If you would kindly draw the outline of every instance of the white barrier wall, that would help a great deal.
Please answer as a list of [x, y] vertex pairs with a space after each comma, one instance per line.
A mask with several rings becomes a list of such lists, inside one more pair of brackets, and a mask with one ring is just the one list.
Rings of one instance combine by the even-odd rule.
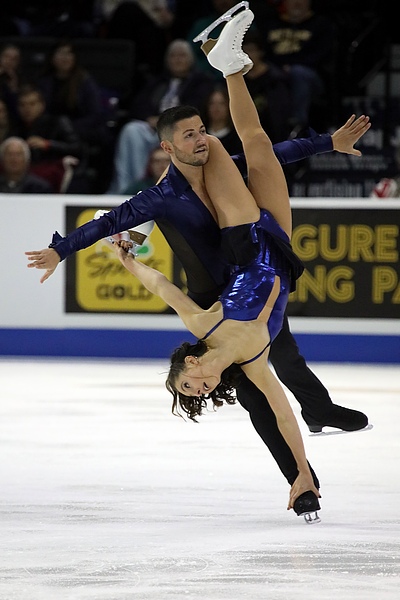
[[5, 225], [1, 243], [3, 259], [0, 266], [0, 273], [3, 289], [0, 299], [0, 327], [16, 328], [87, 328], [140, 329], [144, 328], [169, 329], [183, 329], [179, 319], [172, 315], [155, 315], [149, 317], [145, 315], [108, 314], [67, 314], [64, 310], [64, 277], [65, 261], [60, 264], [54, 274], [43, 284], [38, 283], [44, 271], [27, 268], [27, 258], [23, 253], [28, 250], [39, 250], [49, 245], [55, 229], [62, 235], [66, 235], [65, 206], [90, 206], [101, 208], [109, 208], [120, 204], [126, 198], [115, 196], [11, 195], [0, 195], [2, 221]]

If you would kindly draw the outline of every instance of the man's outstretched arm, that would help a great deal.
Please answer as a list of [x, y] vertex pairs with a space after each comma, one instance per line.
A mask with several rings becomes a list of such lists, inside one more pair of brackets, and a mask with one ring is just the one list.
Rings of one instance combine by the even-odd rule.
[[[371, 127], [369, 116], [362, 115], [356, 119], [354, 113], [342, 126], [335, 131], [332, 135], [328, 133], [318, 134], [311, 127], [309, 130], [310, 136], [306, 138], [298, 138], [277, 143], [273, 145], [274, 152], [282, 166], [300, 161], [315, 155], [335, 151], [360, 156], [361, 152], [353, 147], [359, 140]], [[247, 167], [243, 153], [232, 157], [244, 177], [246, 177]]]
[[155, 186], [127, 200], [117, 207], [107, 212], [99, 218], [95, 218], [79, 227], [65, 237], [55, 232], [49, 247], [41, 250], [25, 252], [29, 260], [28, 268], [47, 270], [39, 282], [43, 283], [50, 277], [57, 267], [58, 263], [74, 253], [90, 246], [99, 240], [141, 225], [157, 218], [163, 213], [163, 200], [159, 189]]

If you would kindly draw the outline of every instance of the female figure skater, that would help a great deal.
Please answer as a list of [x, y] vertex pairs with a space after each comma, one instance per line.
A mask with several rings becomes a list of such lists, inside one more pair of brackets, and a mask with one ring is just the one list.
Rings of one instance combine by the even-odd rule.
[[116, 253], [126, 268], [139, 279], [150, 292], [158, 295], [176, 311], [189, 331], [200, 340], [196, 345], [185, 344], [174, 352], [166, 386], [173, 394], [173, 410], [179, 412], [179, 407], [192, 419], [201, 414], [209, 397], [217, 407], [225, 400], [232, 403], [234, 381], [229, 379], [232, 364], [239, 365], [244, 372], [267, 397], [275, 414], [279, 428], [294, 456], [298, 467], [298, 475], [290, 490], [288, 509], [294, 508], [297, 514], [305, 514], [307, 521], [318, 520], [319, 501], [318, 480], [314, 480], [307, 461], [299, 427], [282, 387], [268, 366], [269, 346], [281, 327], [288, 296], [303, 268], [290, 246], [291, 227], [291, 212], [287, 187], [283, 171], [274, 154], [271, 141], [261, 127], [257, 111], [249, 94], [243, 76], [251, 67], [251, 62], [241, 49], [242, 39], [253, 18], [253, 13], [247, 8], [233, 16], [230, 10], [226, 25], [208, 55], [209, 64], [222, 71], [226, 79], [233, 122], [243, 145], [249, 172], [247, 187], [234, 163], [218, 139], [208, 135], [197, 111], [189, 107], [176, 107], [165, 111], [159, 119], [158, 128], [162, 147], [180, 167], [196, 192], [215, 217], [221, 229], [226, 257], [232, 265], [232, 275], [229, 283], [217, 302], [207, 310], [202, 309], [162, 274], [136, 260], [130, 250], [131, 242], [120, 241], [115, 244]]

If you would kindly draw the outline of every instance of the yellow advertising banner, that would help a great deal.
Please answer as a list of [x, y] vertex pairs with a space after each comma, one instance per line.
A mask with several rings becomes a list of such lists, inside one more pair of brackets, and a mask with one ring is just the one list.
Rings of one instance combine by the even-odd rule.
[[[292, 245], [295, 252], [305, 265], [305, 271], [298, 281], [296, 291], [290, 295], [288, 309], [289, 316], [336, 318], [398, 318], [400, 303], [400, 228], [399, 211], [386, 206], [385, 210], [378, 210], [367, 205], [363, 208], [313, 208], [307, 206], [293, 209], [293, 226]], [[173, 312], [161, 299], [151, 294], [122, 266], [103, 239], [90, 247], [75, 254], [67, 263], [66, 308], [67, 312], [141, 313], [158, 314]], [[169, 280], [185, 290], [186, 279], [179, 262], [172, 252], [160, 230], [156, 226], [141, 249], [137, 259], [162, 272]], [[96, 211], [93, 207], [67, 207], [67, 224], [70, 231], [92, 219]]]
[[288, 311], [291, 316], [370, 318], [398, 318], [400, 303], [400, 273], [399, 269], [400, 243], [400, 211], [387, 208], [383, 210], [369, 209], [366, 201], [366, 207], [358, 210], [350, 209], [294, 209], [293, 214], [293, 226], [292, 245], [295, 252], [305, 265], [305, 271], [298, 281], [295, 292], [290, 295]]
[[[160, 298], [152, 294], [133, 276], [125, 269], [105, 240], [100, 240], [95, 244], [77, 253], [76, 258], [75, 289], [75, 299], [81, 310], [91, 312], [163, 313], [168, 307]], [[151, 234], [140, 249], [137, 259], [160, 271], [169, 279], [173, 280], [173, 254], [159, 229], [155, 226]], [[82, 209], [77, 217], [76, 228], [94, 218], [96, 209]]]

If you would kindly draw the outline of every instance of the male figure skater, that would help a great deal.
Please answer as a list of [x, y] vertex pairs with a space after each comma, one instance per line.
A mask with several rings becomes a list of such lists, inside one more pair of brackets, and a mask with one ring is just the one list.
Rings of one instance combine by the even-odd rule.
[[[87, 247], [99, 240], [138, 226], [154, 219], [182, 264], [187, 276], [188, 295], [201, 307], [207, 308], [216, 301], [229, 276], [229, 266], [223, 256], [220, 247], [220, 231], [215, 219], [211, 203], [204, 194], [204, 185], [200, 168], [196, 177], [196, 166], [201, 166], [201, 147], [191, 155], [177, 155], [179, 161], [193, 166], [194, 180], [189, 183], [176, 166], [172, 163], [166, 175], [159, 184], [133, 197], [103, 216], [80, 227], [64, 238], [55, 232], [50, 247], [39, 251], [28, 251], [29, 267], [46, 270], [40, 282], [45, 281], [55, 270], [59, 262], [79, 250]], [[290, 331], [286, 317], [283, 329], [272, 344], [270, 358], [280, 380], [291, 390], [302, 406], [302, 414], [311, 431], [321, 431], [325, 425], [351, 431], [363, 428], [368, 424], [368, 418], [363, 413], [333, 404], [328, 392], [323, 385], [307, 366]], [[253, 425], [270, 450], [283, 474], [291, 485], [297, 477], [297, 467], [292, 453], [279, 431], [274, 414], [265, 396], [245, 377], [237, 391], [238, 400], [249, 413]], [[362, 116], [356, 120], [354, 114], [344, 125], [332, 135], [315, 135], [311, 138], [288, 141], [274, 146], [274, 150], [282, 165], [319, 152], [335, 150], [355, 155], [361, 155], [353, 146], [370, 127], [368, 117]], [[232, 158], [245, 177], [246, 166], [243, 154]]]

